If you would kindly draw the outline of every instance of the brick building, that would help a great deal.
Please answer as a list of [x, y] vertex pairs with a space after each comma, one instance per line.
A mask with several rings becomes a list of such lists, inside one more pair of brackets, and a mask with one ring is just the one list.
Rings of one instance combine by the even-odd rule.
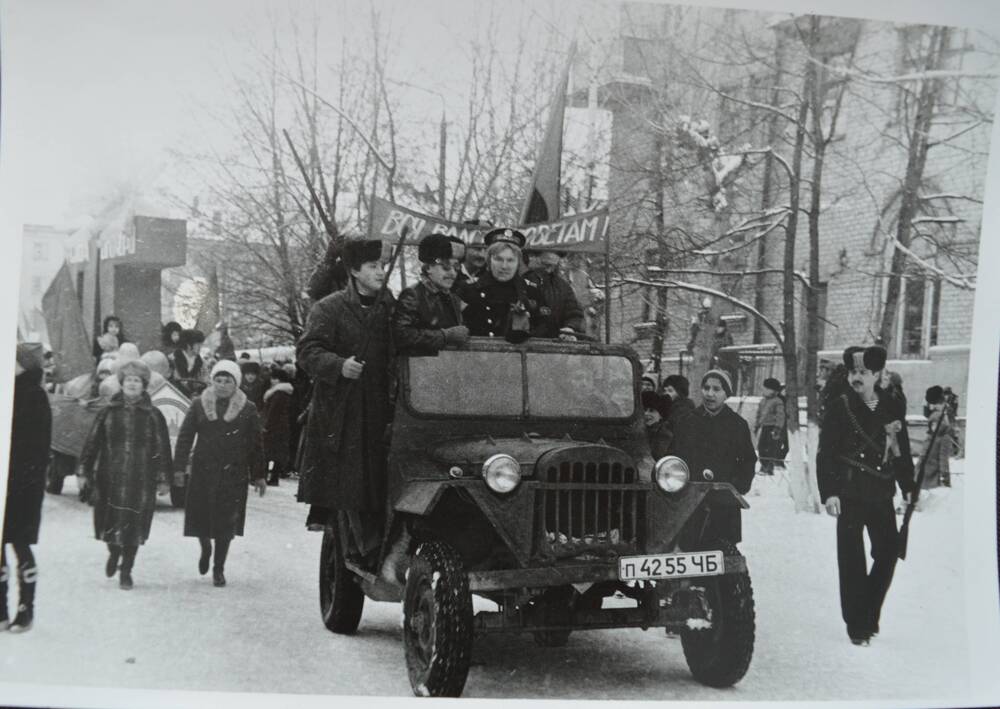
[[[949, 385], [965, 400], [981, 210], [995, 90], [992, 39], [964, 29], [934, 35], [934, 28], [821, 17], [812, 53], [826, 65], [816, 73], [825, 90], [824, 125], [839, 111], [824, 162], [819, 222], [819, 347], [821, 360], [838, 361], [843, 346], [875, 342], [882, 326], [892, 274], [897, 274], [898, 298], [889, 334], [890, 368], [902, 374], [912, 413], [920, 412], [923, 389], [933, 383]], [[756, 272], [783, 267], [785, 234], [780, 226], [758, 239], [766, 212], [789, 205], [789, 183], [778, 168], [766, 177], [763, 156], [749, 154], [736, 180], [721, 190], [722, 209], [706, 185], [707, 165], [683, 138], [691, 125], [718, 142], [723, 156], [769, 146], [790, 162], [795, 135], [794, 121], [773, 116], [793, 111], [809, 63], [802, 37], [808, 18], [773, 17], [755, 12], [630, 3], [622, 7], [613, 36], [589, 49], [591, 95], [612, 114], [608, 186], [616, 271], [627, 279], [657, 278], [657, 265], [678, 281], [720, 289], [758, 309], [777, 326], [784, 318], [781, 274]], [[704, 307], [703, 294], [624, 283], [619, 278], [611, 301], [612, 339], [631, 343], [648, 359], [658, 325], [664, 332], [662, 371], [675, 371], [690, 336], [690, 324]], [[934, 69], [942, 70], [930, 139], [909, 249], [902, 268], [893, 268], [896, 226], [923, 71], [932, 45], [941, 39]], [[743, 309], [716, 301], [713, 307], [726, 321], [736, 344], [766, 346], [775, 339]], [[809, 247], [805, 214], [796, 229], [795, 269], [807, 275]], [[803, 354], [806, 326], [801, 283], [796, 290], [797, 345]], [[785, 376], [780, 358], [759, 359], [756, 374]], [[802, 176], [811, 178], [814, 161], [807, 141]], [[801, 207], [809, 206], [809, 183], [802, 183]], [[726, 162], [711, 163], [717, 178]], [[752, 275], [718, 276], [710, 272], [747, 273]], [[697, 245], [712, 256], [692, 254]], [[759, 228], [738, 231], [748, 221]]]

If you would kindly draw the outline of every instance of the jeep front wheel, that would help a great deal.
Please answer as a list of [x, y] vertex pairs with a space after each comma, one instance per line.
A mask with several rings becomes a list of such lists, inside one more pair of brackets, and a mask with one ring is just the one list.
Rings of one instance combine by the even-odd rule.
[[352, 634], [357, 630], [363, 610], [364, 594], [353, 575], [345, 565], [342, 551], [332, 527], [328, 525], [324, 530], [320, 556], [319, 584], [321, 613], [324, 624], [329, 631], [340, 634]]
[[[755, 615], [752, 585], [747, 571], [734, 574], [728, 574], [707, 579], [698, 579], [694, 583], [704, 589], [702, 596], [706, 618], [690, 618], [686, 627], [681, 630], [681, 641], [686, 661], [694, 678], [705, 685], [718, 688], [731, 686], [743, 678], [749, 667], [753, 652], [755, 637]], [[721, 542], [717, 546], [727, 557], [734, 556], [744, 559], [733, 543]]]
[[413, 693], [418, 696], [460, 697], [467, 678], [471, 657], [473, 612], [467, 577], [460, 556], [450, 545], [438, 542], [428, 542], [418, 548], [408, 571], [403, 602], [404, 646], [409, 677]]

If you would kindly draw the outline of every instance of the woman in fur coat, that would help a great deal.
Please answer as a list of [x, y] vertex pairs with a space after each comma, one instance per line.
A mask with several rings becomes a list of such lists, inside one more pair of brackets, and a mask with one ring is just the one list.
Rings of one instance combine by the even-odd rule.
[[169, 435], [164, 415], [153, 406], [147, 391], [151, 373], [147, 365], [140, 360], [129, 360], [116, 369], [120, 390], [111, 397], [108, 406], [98, 413], [81, 455], [84, 477], [93, 493], [95, 538], [107, 542], [109, 553], [104, 572], [110, 579], [115, 573], [121, 560], [119, 587], [126, 590], [133, 588], [132, 570], [138, 548], [149, 536], [157, 495], [169, 494], [169, 478], [172, 466]]
[[184, 535], [199, 538], [201, 550], [198, 568], [201, 574], [207, 574], [212, 556], [211, 540], [215, 540], [213, 572], [213, 584], [218, 587], [225, 586], [224, 566], [232, 537], [243, 535], [246, 510], [248, 484], [252, 483], [262, 497], [266, 489], [264, 476], [259, 417], [256, 409], [239, 388], [241, 374], [239, 366], [231, 360], [222, 360], [215, 364], [211, 372], [211, 384], [191, 405], [181, 425], [175, 448], [175, 476], [183, 476], [190, 457], [192, 475], [187, 483]]

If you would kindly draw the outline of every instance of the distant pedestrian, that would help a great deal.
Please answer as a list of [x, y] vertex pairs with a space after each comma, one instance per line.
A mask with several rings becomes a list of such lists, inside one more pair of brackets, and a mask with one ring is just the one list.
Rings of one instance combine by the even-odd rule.
[[[42, 386], [42, 345], [37, 343], [19, 343], [17, 347], [9, 460], [5, 508], [0, 555], [0, 631], [8, 628], [13, 632], [24, 632], [32, 626], [37, 573], [37, 568], [31, 547], [38, 539], [51, 440], [52, 416], [48, 398]], [[8, 543], [12, 546], [16, 557], [19, 600], [13, 623], [9, 619], [7, 601], [9, 573], [6, 552]]]
[[907, 400], [903, 388], [903, 382], [901, 376], [896, 372], [887, 369], [882, 372], [878, 381], [877, 388], [889, 396], [889, 402], [892, 408], [894, 420], [905, 421], [907, 406]]
[[175, 378], [178, 384], [188, 396], [195, 396], [203, 389], [201, 382], [204, 372], [205, 364], [199, 352], [200, 346], [205, 340], [204, 334], [198, 330], [189, 329], [182, 331], [179, 341], [179, 347], [174, 353], [173, 358]]
[[640, 386], [641, 392], [646, 393], [656, 393], [656, 384], [655, 380], [651, 377], [647, 376], [642, 376], [640, 382]]
[[157, 494], [168, 495], [171, 466], [170, 440], [165, 417], [152, 404], [147, 390], [151, 372], [142, 360], [130, 360], [116, 370], [121, 390], [112, 396], [107, 407], [99, 411], [81, 455], [83, 474], [91, 488], [94, 505], [95, 538], [107, 542], [109, 553], [104, 573], [110, 578], [114, 575], [121, 560], [119, 587], [126, 590], [133, 588], [132, 571], [138, 547], [149, 538]]
[[176, 444], [175, 475], [182, 477], [190, 459], [191, 475], [188, 481], [185, 508], [184, 536], [198, 537], [201, 549], [198, 568], [202, 575], [207, 574], [213, 554], [211, 540], [215, 541], [213, 571], [213, 584], [218, 587], [226, 586], [224, 567], [232, 537], [243, 535], [246, 511], [248, 485], [252, 484], [262, 497], [266, 491], [259, 419], [256, 409], [239, 388], [241, 374], [239, 366], [231, 360], [221, 360], [212, 368], [211, 376], [212, 384], [193, 401], [181, 425]]
[[678, 374], [666, 376], [661, 385], [662, 393], [671, 399], [671, 404], [668, 418], [668, 422], [675, 431], [679, 421], [684, 418], [695, 410], [695, 405], [689, 397], [689, 382], [687, 378]]
[[761, 462], [761, 474], [771, 475], [776, 463], [783, 466], [785, 456], [788, 451], [788, 443], [786, 423], [785, 401], [781, 394], [783, 386], [777, 379], [769, 377], [763, 381], [764, 394], [757, 410], [754, 432], [758, 439], [758, 455]]
[[247, 397], [260, 412], [263, 407], [263, 397], [266, 387], [261, 375], [261, 365], [257, 362], [250, 360], [243, 360], [239, 365], [242, 377], [240, 388]]
[[644, 421], [652, 456], [656, 460], [666, 456], [673, 434], [672, 430], [666, 420], [669, 413], [670, 405], [669, 398], [658, 394], [652, 391], [642, 391], [641, 396], [644, 413]]
[[289, 373], [283, 368], [275, 368], [272, 374], [271, 385], [263, 395], [262, 422], [263, 426], [262, 437], [264, 456], [268, 470], [267, 485], [277, 486], [280, 478], [285, 476], [289, 466], [289, 443], [291, 423], [290, 419], [291, 405], [294, 390]]
[[[116, 339], [115, 349], [122, 344], [127, 341], [127, 339], [121, 319], [114, 315], [109, 315], [103, 319], [102, 334], [110, 334]], [[92, 352], [95, 359], [95, 364], [99, 362], [105, 350], [99, 342], [99, 335], [94, 337]]]
[[928, 427], [924, 449], [920, 457], [920, 465], [924, 466], [922, 488], [927, 490], [939, 487], [951, 487], [950, 470], [950, 459], [953, 452], [954, 442], [952, 421], [949, 414], [944, 390], [940, 386], [934, 385], [926, 390], [925, 400], [929, 408]]

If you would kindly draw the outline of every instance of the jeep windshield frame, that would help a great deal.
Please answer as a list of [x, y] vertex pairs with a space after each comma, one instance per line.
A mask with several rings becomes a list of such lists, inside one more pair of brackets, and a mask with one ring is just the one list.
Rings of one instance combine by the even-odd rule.
[[516, 345], [494, 338], [471, 338], [465, 347], [443, 350], [436, 356], [402, 358], [401, 396], [408, 411], [418, 418], [466, 418], [535, 421], [542, 420], [582, 420], [624, 423], [642, 413], [639, 404], [638, 361], [633, 351], [625, 346], [537, 339]]

